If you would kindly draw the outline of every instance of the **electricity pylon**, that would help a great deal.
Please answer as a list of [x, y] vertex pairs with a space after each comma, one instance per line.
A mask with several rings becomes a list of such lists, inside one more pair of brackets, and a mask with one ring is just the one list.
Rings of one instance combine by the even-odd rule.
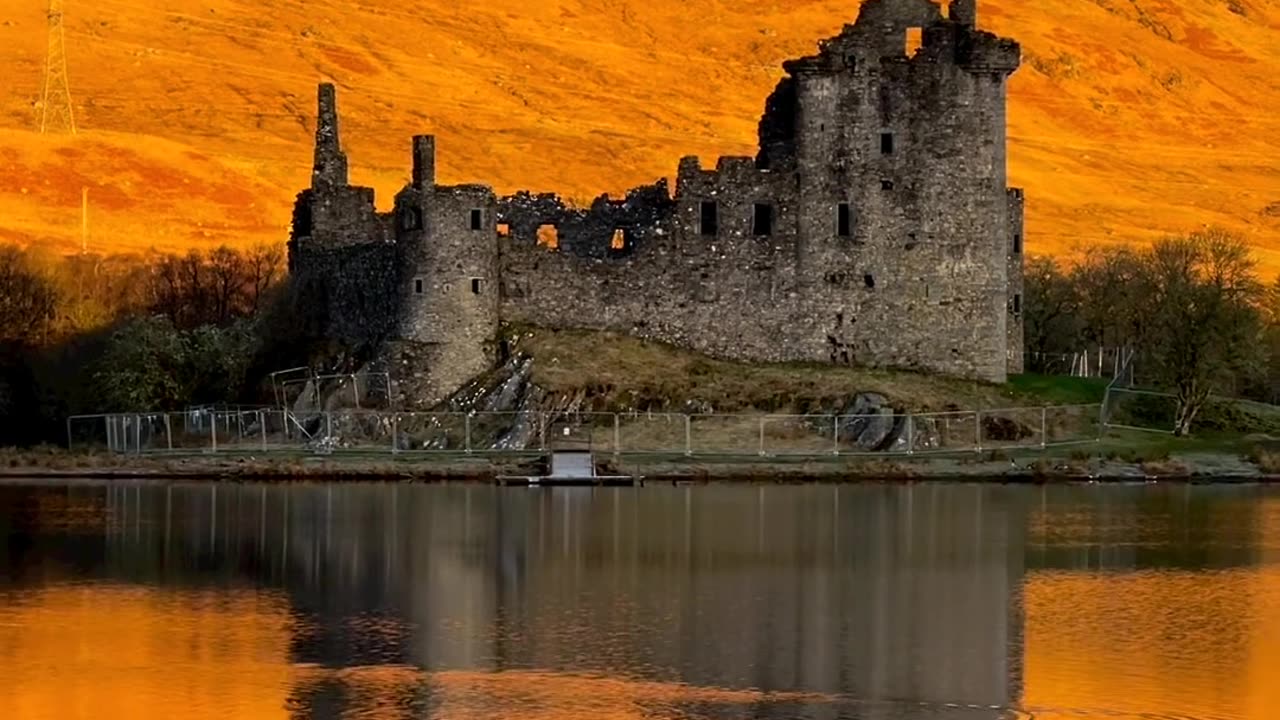
[[63, 0], [49, 0], [48, 19], [48, 47], [41, 102], [40, 133], [69, 132], [74, 135], [76, 130], [68, 79], [63, 21]]

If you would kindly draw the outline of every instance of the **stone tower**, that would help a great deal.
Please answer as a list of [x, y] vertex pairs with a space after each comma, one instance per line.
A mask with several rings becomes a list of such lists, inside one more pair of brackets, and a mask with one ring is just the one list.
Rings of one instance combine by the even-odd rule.
[[494, 194], [488, 187], [475, 185], [441, 186], [435, 180], [435, 137], [423, 134], [412, 139], [412, 181], [395, 197], [395, 241], [401, 273], [396, 292], [400, 305], [398, 339], [393, 364], [398, 363], [403, 393], [417, 403], [433, 404], [494, 365], [497, 353], [499, 276]]
[[[902, 308], [913, 308], [907, 324], [889, 338], [859, 337], [865, 353], [921, 357], [926, 365], [946, 366], [948, 355], [974, 358], [973, 375], [1002, 380], [1012, 359], [1006, 348], [1011, 323], [1020, 323], [1020, 299], [1011, 297], [1008, 280], [1012, 267], [1011, 194], [1006, 191], [1006, 79], [1021, 64], [1018, 44], [975, 29], [975, 0], [953, 0], [947, 19], [931, 0], [866, 0], [855, 23], [822, 44], [820, 54], [784, 64], [790, 75], [775, 91], [761, 124], [761, 165], [799, 175], [798, 282], [816, 293], [828, 269], [846, 267], [877, 293], [873, 304], [861, 303], [856, 293], [846, 295], [838, 318], [856, 317], [861, 328], [902, 326]], [[1020, 225], [1021, 196], [1015, 200]], [[833, 224], [832, 207], [842, 215]]]

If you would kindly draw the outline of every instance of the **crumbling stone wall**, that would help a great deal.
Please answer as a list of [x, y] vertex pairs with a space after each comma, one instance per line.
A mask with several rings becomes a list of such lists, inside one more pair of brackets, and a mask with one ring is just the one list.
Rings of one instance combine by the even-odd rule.
[[[632, 190], [623, 198], [600, 197], [587, 208], [570, 207], [554, 195], [523, 192], [500, 199], [480, 186], [442, 187], [435, 182], [435, 141], [428, 135], [413, 139], [414, 176], [388, 215], [374, 213], [372, 192], [346, 185], [346, 160], [338, 142], [335, 94], [322, 86], [313, 187], [298, 197], [290, 266], [299, 277], [332, 278], [327, 297], [349, 296], [345, 273], [392, 288], [383, 319], [369, 322], [366, 297], [355, 321], [332, 317], [334, 332], [358, 326], [392, 330], [398, 361], [411, 369], [418, 405], [436, 401], [491, 365], [500, 352], [494, 342], [503, 324], [609, 329], [662, 340], [721, 357], [757, 361], [809, 361], [904, 367], [998, 381], [1021, 365], [1022, 196], [1006, 179], [1006, 78], [1019, 66], [1018, 44], [977, 30], [973, 0], [954, 0], [947, 14], [930, 0], [866, 0], [856, 22], [820, 45], [818, 54], [785, 63], [787, 74], [766, 102], [757, 157], [725, 157], [708, 170], [693, 156], [680, 161], [674, 194], [664, 180]], [[352, 246], [378, 247], [368, 270], [354, 271], [321, 256], [349, 252]], [[537, 244], [541, 227], [556, 228], [556, 248]], [[919, 27], [922, 45], [907, 56], [906, 34]], [[345, 299], [329, 301], [331, 315], [342, 315]]]

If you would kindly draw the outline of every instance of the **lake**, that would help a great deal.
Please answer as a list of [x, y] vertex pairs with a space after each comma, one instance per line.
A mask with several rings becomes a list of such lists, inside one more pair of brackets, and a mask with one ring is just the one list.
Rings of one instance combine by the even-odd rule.
[[554, 718], [984, 720], [1006, 719], [1269, 720], [1280, 715], [1280, 491], [1251, 486], [754, 485], [599, 489], [500, 489], [481, 485], [89, 483], [0, 484], [4, 555], [0, 584], [0, 719], [93, 718]]

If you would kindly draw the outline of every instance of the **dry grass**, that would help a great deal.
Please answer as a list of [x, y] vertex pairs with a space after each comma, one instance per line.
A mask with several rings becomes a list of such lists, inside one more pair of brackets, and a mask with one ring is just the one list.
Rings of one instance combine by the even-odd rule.
[[1166, 459], [1159, 459], [1147, 460], [1140, 463], [1142, 469], [1149, 477], [1173, 477], [1182, 478], [1189, 477], [1191, 473], [1191, 467], [1180, 460], [1170, 458]]
[[1280, 475], [1280, 450], [1273, 448], [1260, 446], [1256, 446], [1249, 452], [1248, 459], [1259, 467], [1262, 472], [1273, 475]]
[[[7, 80], [0, 98], [0, 240], [78, 247], [80, 187], [91, 186], [93, 246], [118, 250], [284, 240], [293, 193], [308, 182], [315, 81], [332, 78], [342, 87], [343, 139], [351, 155], [353, 181], [377, 188], [383, 209], [408, 175], [410, 134], [429, 131], [439, 135], [441, 182], [492, 181], [502, 192], [521, 187], [555, 190], [582, 200], [672, 174], [681, 155], [751, 154], [758, 115], [780, 72], [780, 60], [812, 52], [817, 40], [835, 33], [857, 13], [850, 0], [747, 0], [731, 4], [694, 0], [603, 3], [575, 0], [481, 3], [363, 1], [209, 0], [78, 3], [66, 11], [70, 79], [82, 132], [74, 141], [31, 133], [45, 47], [45, 3], [8, 1], [0, 25], [0, 64]], [[1072, 252], [1080, 242], [1134, 242], [1215, 221], [1240, 231], [1265, 251], [1264, 267], [1280, 269], [1280, 216], [1264, 210], [1280, 199], [1280, 174], [1273, 171], [1280, 135], [1280, 0], [1228, 3], [1217, 0], [1136, 4], [1048, 0], [1038, 3], [982, 2], [981, 24], [1023, 43], [1025, 65], [1010, 81], [1010, 180], [1028, 190], [1028, 248], [1033, 252]]]
[[741, 412], [755, 410], [770, 412], [813, 413], [829, 412], [858, 392], [879, 392], [900, 406], [917, 412], [1000, 407], [1033, 400], [999, 385], [906, 372], [798, 364], [755, 365], [716, 360], [666, 345], [610, 333], [536, 330], [521, 339], [521, 347], [535, 357], [534, 381], [551, 392], [568, 395], [581, 392], [594, 399], [594, 409], [607, 412], [661, 409], [672, 412]]

